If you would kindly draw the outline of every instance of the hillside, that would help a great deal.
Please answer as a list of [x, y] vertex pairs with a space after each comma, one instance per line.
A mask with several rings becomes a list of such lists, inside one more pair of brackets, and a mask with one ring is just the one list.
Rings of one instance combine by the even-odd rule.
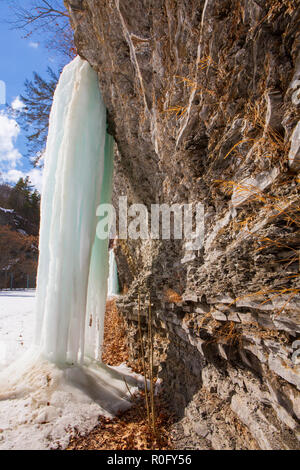
[[[20, 189], [21, 184], [17, 183], [16, 187], [11, 187], [7, 185], [0, 185], [0, 288], [6, 288], [35, 287], [38, 257], [39, 208], [39, 197], [36, 192], [29, 191], [28, 195], [25, 189]], [[37, 198], [36, 204], [29, 206], [34, 193], [33, 199]]]

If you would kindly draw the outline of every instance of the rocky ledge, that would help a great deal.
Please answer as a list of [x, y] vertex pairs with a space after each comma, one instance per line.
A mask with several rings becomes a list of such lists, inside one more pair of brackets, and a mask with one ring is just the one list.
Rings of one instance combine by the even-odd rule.
[[[126, 195], [129, 203], [143, 203], [149, 208], [152, 203], [203, 203], [205, 208], [205, 231], [204, 246], [196, 252], [187, 251], [186, 240], [119, 240], [116, 252], [122, 294], [118, 305], [126, 321], [130, 351], [133, 358], [139, 357], [137, 327], [139, 290], [143, 301], [150, 293], [155, 327], [155, 362], [165, 390], [181, 420], [177, 427], [178, 447], [182, 448], [192, 441], [195, 448], [299, 449], [300, 387], [300, 372], [295, 341], [300, 337], [299, 232], [299, 171], [300, 167], [299, 106], [300, 75], [299, 32], [300, 3], [296, 0], [71, 0], [65, 2], [70, 12], [78, 51], [98, 73], [100, 86], [108, 110], [109, 128], [116, 141], [114, 200], [120, 195]], [[142, 308], [142, 327], [146, 328], [146, 311]]]

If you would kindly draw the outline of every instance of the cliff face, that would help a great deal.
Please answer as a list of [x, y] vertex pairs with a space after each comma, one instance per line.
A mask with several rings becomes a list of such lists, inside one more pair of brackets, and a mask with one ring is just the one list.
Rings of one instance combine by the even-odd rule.
[[205, 239], [203, 248], [195, 252], [188, 252], [184, 240], [120, 240], [116, 250], [120, 280], [125, 292], [118, 303], [127, 323], [129, 346], [133, 357], [138, 357], [137, 324], [137, 292], [151, 293], [155, 326], [156, 363], [167, 393], [181, 418], [181, 425], [189, 444], [193, 441], [196, 448], [256, 448], [271, 449], [299, 447], [300, 371], [293, 354], [296, 340], [300, 335], [299, 256], [299, 194], [300, 144], [299, 104], [300, 100], [299, 5], [298, 0], [164, 0], [66, 0], [71, 15], [78, 52], [98, 71], [100, 87], [108, 110], [110, 130], [117, 141], [114, 196], [127, 195], [129, 203], [181, 203], [202, 202], [205, 206]]

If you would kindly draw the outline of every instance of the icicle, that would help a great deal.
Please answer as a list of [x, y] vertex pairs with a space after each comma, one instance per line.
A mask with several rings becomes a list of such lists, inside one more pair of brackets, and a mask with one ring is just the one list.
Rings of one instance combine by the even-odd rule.
[[[40, 256], [38, 271], [36, 342], [45, 358], [57, 363], [74, 363], [82, 360], [84, 354], [86, 317], [91, 315], [95, 318], [98, 329], [98, 335], [101, 340], [106, 291], [107, 265], [107, 240], [103, 241], [95, 239], [96, 227], [96, 208], [102, 199], [105, 203], [110, 199], [112, 167], [112, 138], [106, 136], [106, 112], [99, 89], [97, 76], [88, 63], [77, 56], [70, 64], [65, 67], [57, 87], [51, 112], [45, 162], [44, 188], [41, 211]], [[94, 350], [92, 357], [99, 357]], [[97, 347], [101, 344], [98, 338]]]
[[[107, 288], [107, 281], [109, 269], [108, 260], [108, 239], [102, 240], [95, 236], [91, 260], [89, 278], [86, 323], [86, 355], [91, 358], [97, 360], [101, 360], [104, 328], [104, 319], [106, 302]], [[100, 200], [102, 204], [111, 202], [112, 190], [113, 162], [113, 140], [111, 136], [107, 135], [105, 146], [105, 154], [103, 175]]]
[[119, 291], [118, 280], [117, 267], [115, 258], [114, 249], [112, 248], [109, 252], [109, 266], [108, 287], [108, 297], [110, 297], [114, 295], [117, 295]]

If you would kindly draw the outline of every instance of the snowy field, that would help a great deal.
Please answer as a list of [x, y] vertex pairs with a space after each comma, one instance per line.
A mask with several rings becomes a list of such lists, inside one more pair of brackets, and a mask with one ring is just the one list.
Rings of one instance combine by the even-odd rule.
[[5, 366], [9, 364], [22, 355], [27, 350], [33, 339], [34, 325], [35, 290], [15, 290], [11, 291], [0, 291], [0, 371]]
[[130, 387], [132, 393], [143, 386], [143, 378], [134, 373], [124, 364], [117, 367], [111, 367], [87, 360], [84, 366], [60, 367], [47, 361], [31, 347], [34, 330], [35, 291], [0, 291], [0, 450], [15, 449], [44, 449], [65, 448], [74, 429], [83, 434], [87, 433], [97, 424], [99, 415], [111, 417], [119, 410], [129, 408], [128, 393], [124, 378]]

